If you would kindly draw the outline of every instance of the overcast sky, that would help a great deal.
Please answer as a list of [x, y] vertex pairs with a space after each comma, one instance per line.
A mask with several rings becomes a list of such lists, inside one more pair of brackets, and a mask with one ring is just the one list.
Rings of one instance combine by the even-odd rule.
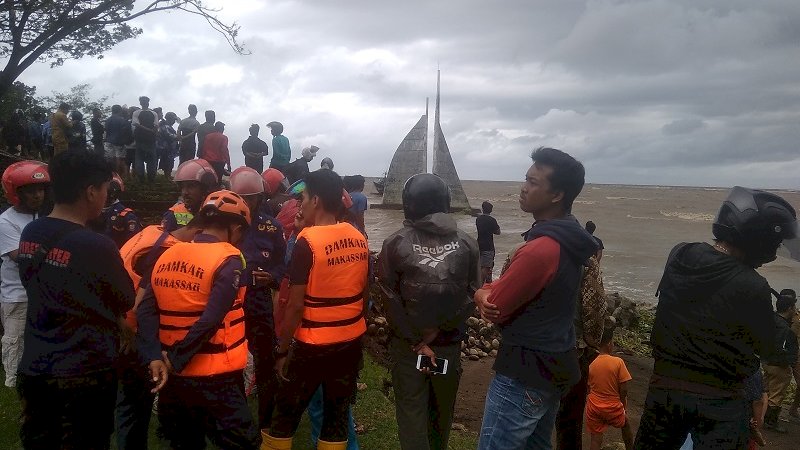
[[102, 60], [87, 58], [51, 70], [46, 63], [32, 67], [19, 78], [45, 94], [81, 83], [92, 83], [96, 95], [112, 95], [112, 103], [136, 104], [138, 95], [149, 95], [153, 104], [185, 117], [188, 103], [215, 110], [226, 126], [235, 167], [243, 162], [240, 147], [252, 122], [262, 125], [262, 138], [269, 141], [267, 121], [282, 121], [296, 158], [304, 145], [319, 145], [321, 157], [332, 157], [340, 174], [380, 175], [387, 169], [394, 150], [425, 110], [425, 97], [431, 97], [431, 131], [437, 67], [442, 71], [442, 126], [458, 171], [463, 179], [515, 180], [523, 178], [532, 148], [549, 145], [567, 151], [585, 163], [588, 182], [607, 183], [800, 188], [800, 2], [796, 0], [530, 1], [445, 0], [386, 2], [368, 0], [304, 1], [220, 0], [223, 20], [241, 23], [241, 40], [253, 54], [240, 57], [200, 19], [181, 13], [150, 15], [136, 22], [145, 33], [112, 49]]

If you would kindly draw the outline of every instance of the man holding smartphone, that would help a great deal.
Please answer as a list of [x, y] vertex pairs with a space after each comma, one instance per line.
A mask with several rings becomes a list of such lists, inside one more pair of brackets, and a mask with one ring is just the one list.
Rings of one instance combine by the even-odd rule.
[[479, 252], [477, 241], [458, 228], [454, 219], [449, 215], [450, 199], [449, 189], [443, 180], [432, 174], [416, 174], [406, 182], [402, 195], [405, 219], [404, 227], [390, 236], [384, 241], [378, 265], [379, 284], [387, 299], [387, 314], [392, 336], [389, 348], [394, 365], [392, 371], [399, 439], [402, 449], [446, 449], [450, 430], [461, 371], [460, 362], [460, 345], [465, 335], [466, 320], [475, 310], [470, 298], [480, 286]]

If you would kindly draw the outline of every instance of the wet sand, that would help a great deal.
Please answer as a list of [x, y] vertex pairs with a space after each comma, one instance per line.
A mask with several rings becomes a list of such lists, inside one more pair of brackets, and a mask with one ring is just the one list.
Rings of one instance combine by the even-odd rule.
[[[601, 263], [607, 292], [617, 291], [637, 301], [656, 302], [654, 296], [668, 253], [674, 245], [680, 242], [708, 241], [712, 239], [711, 227], [714, 216], [727, 194], [728, 189], [647, 186], [597, 185], [586, 185], [574, 206], [574, 213], [581, 222], [592, 220], [597, 226], [596, 235], [603, 240], [605, 248]], [[520, 234], [530, 227], [533, 218], [520, 210], [518, 201], [521, 182], [464, 181], [463, 186], [473, 208], [479, 208], [482, 201], [490, 201], [494, 206], [493, 214], [501, 228], [501, 235], [495, 237], [497, 275], [509, 250], [522, 241]], [[371, 209], [365, 214], [371, 250], [379, 250], [384, 238], [402, 226], [402, 211], [377, 209]], [[781, 256], [777, 260], [758, 270], [776, 290], [787, 288], [798, 289], [797, 282], [800, 272], [800, 263]], [[463, 215], [458, 218], [459, 227], [475, 236], [474, 217]], [[796, 207], [800, 208], [800, 192], [776, 191]], [[381, 203], [381, 199], [368, 180], [366, 192], [371, 204]]]

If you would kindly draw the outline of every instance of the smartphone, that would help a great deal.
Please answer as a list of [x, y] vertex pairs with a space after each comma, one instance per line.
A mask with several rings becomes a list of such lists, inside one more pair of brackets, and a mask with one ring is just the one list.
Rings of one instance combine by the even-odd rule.
[[436, 367], [433, 366], [429, 357], [424, 355], [418, 355], [418, 358], [416, 368], [420, 370], [427, 368], [433, 373], [438, 374], [446, 374], [448, 366], [448, 360], [443, 358], [435, 358]]

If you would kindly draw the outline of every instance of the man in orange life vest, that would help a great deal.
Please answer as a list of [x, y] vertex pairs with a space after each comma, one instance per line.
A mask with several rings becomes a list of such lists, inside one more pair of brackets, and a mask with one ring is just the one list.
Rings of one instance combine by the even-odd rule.
[[222, 190], [209, 195], [195, 219], [204, 230], [188, 243], [177, 243], [165, 251], [153, 268], [151, 282], [138, 309], [140, 349], [148, 361], [163, 358], [172, 374], [168, 383], [160, 392], [158, 413], [163, 433], [173, 448], [204, 448], [206, 436], [219, 448], [258, 449], [260, 438], [245, 398], [242, 373], [248, 359], [242, 303], [244, 292], [239, 279], [244, 266], [242, 254], [234, 245], [240, 242], [250, 224], [250, 211], [245, 201], [235, 192]]
[[188, 223], [201, 207], [206, 196], [217, 189], [219, 184], [215, 171], [207, 161], [200, 158], [187, 161], [179, 165], [173, 180], [178, 183], [181, 193], [181, 201], [174, 205], [163, 215], [161, 225], [167, 231], [172, 231], [184, 226]]
[[[155, 395], [149, 374], [143, 369], [140, 360], [140, 352], [134, 343], [123, 346], [118, 372], [119, 380], [115, 413], [115, 433], [118, 450], [147, 448], [148, 429]], [[133, 308], [126, 313], [126, 323], [132, 333], [137, 332], [136, 310], [143, 297], [146, 288], [150, 286], [152, 268], [166, 249], [179, 242], [190, 242], [200, 230], [195, 224], [199, 221], [195, 221], [170, 233], [166, 231], [160, 226], [148, 226], [125, 243], [120, 250], [124, 266], [130, 277], [136, 290], [136, 300]]]
[[367, 281], [369, 252], [365, 237], [350, 224], [336, 222], [342, 210], [342, 181], [338, 174], [329, 170], [318, 170], [307, 175], [298, 215], [307, 226], [298, 235], [289, 269], [290, 293], [275, 351], [276, 369], [284, 384], [277, 394], [277, 414], [272, 420], [270, 429], [262, 431], [265, 449], [291, 449], [292, 439], [302, 415], [317, 388], [322, 385], [325, 416], [317, 449], [346, 449], [348, 409], [355, 395], [357, 378], [362, 360], [362, 347], [360, 338], [366, 330], [364, 315]]

